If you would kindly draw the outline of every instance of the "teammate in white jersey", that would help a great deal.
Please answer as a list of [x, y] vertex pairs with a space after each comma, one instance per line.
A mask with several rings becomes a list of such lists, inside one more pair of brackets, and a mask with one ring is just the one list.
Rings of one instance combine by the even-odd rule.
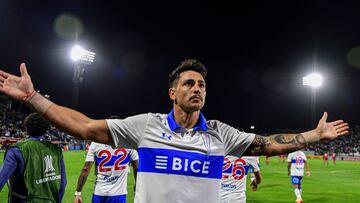
[[96, 179], [92, 201], [94, 203], [126, 203], [127, 185], [128, 172], [129, 168], [129, 163], [132, 163], [135, 180], [136, 180], [138, 161], [138, 154], [136, 150], [120, 148], [114, 148], [108, 145], [92, 142], [86, 157], [85, 164], [79, 177], [77, 185], [77, 191], [75, 192], [74, 203], [82, 203], [81, 192], [94, 162], [95, 162], [96, 167], [95, 171]]
[[250, 184], [252, 191], [256, 191], [257, 190], [257, 186], [260, 182], [261, 180], [260, 169], [260, 165], [259, 156], [256, 156], [256, 162], [258, 166], [259, 170], [256, 172], [254, 171], [254, 167], [250, 167], [249, 169], [251, 184]]
[[[223, 159], [225, 155], [233, 155], [239, 157], [246, 155], [254, 156], [261, 155], [275, 155], [287, 153], [304, 148], [309, 144], [324, 140], [331, 140], [348, 133], [348, 124], [341, 120], [327, 122], [327, 112], [321, 118], [316, 129], [298, 134], [277, 134], [265, 137], [258, 135], [242, 132], [226, 124], [216, 120], [206, 120], [200, 111], [205, 104], [206, 92], [206, 85], [205, 78], [207, 74], [207, 70], [203, 64], [192, 58], [184, 61], [170, 73], [168, 94], [173, 103], [173, 108], [169, 114], [142, 114], [122, 119], [92, 119], [79, 112], [56, 104], [48, 100], [35, 90], [29, 74], [24, 63], [20, 65], [21, 78], [0, 70], [0, 91], [7, 95], [24, 103], [38, 112], [60, 129], [77, 138], [113, 145], [124, 148], [139, 149], [139, 167], [136, 191], [135, 202], [157, 203], [170, 202], [205, 202], [210, 203], [219, 201], [219, 196]], [[222, 93], [222, 97], [225, 101], [231, 99], [231, 95]], [[225, 82], [219, 78], [218, 83]], [[119, 105], [116, 111], [120, 112]]]
[[294, 152], [289, 154], [287, 159], [288, 163], [288, 175], [291, 176], [291, 179], [296, 197], [296, 203], [301, 203], [303, 202], [302, 197], [302, 190], [301, 188], [302, 180], [304, 172], [304, 168], [305, 166], [307, 176], [310, 176], [310, 171], [308, 162], [305, 154], [301, 151], [296, 151]]
[[233, 202], [242, 203], [246, 203], [246, 183], [247, 175], [249, 172], [250, 168], [254, 171], [255, 177], [254, 184], [260, 184], [261, 180], [260, 169], [256, 157], [244, 156], [239, 158], [234, 156], [225, 156], [224, 161], [222, 179], [220, 194], [221, 200], [222, 203], [235, 203]]

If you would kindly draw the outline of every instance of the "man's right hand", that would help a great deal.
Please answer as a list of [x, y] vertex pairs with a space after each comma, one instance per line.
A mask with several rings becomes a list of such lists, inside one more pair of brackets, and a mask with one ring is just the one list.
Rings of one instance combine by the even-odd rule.
[[34, 95], [35, 91], [30, 76], [27, 71], [27, 69], [25, 63], [21, 63], [20, 68], [21, 76], [19, 77], [0, 70], [0, 91], [5, 94], [13, 98], [22, 102], [26, 102], [28, 100]]
[[257, 189], [257, 184], [255, 180], [253, 181], [252, 181], [250, 185], [252, 190], [252, 191], [256, 191]]
[[82, 198], [81, 196], [77, 195], [75, 195], [74, 199], [74, 203], [83, 203]]

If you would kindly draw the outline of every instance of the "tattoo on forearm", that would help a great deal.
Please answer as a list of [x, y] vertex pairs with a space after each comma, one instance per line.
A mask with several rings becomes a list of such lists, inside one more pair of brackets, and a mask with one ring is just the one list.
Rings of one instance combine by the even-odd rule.
[[282, 154], [286, 153], [299, 149], [303, 148], [306, 144], [306, 142], [303, 135], [301, 134], [276, 134], [268, 137], [264, 137], [259, 135], [256, 135], [249, 150], [246, 154], [255, 155], [265, 155], [263, 154], [270, 155]]
[[77, 192], [78, 190], [79, 192], [83, 190], [82, 189], [87, 179], [87, 176], [80, 176], [78, 180], [77, 188]]
[[267, 138], [259, 135], [255, 135], [255, 137], [252, 143], [252, 147], [253, 146], [250, 150], [250, 153], [254, 155], [261, 154], [263, 154], [265, 151], [267, 146], [270, 145], [270, 140]]
[[78, 179], [77, 186], [77, 191], [80, 192], [81, 192], [82, 189], [86, 181], [92, 165], [94, 163], [92, 162], [85, 162], [85, 164]]
[[304, 138], [302, 134], [276, 134], [272, 136], [274, 140], [275, 141], [280, 144], [304, 144], [306, 143]]

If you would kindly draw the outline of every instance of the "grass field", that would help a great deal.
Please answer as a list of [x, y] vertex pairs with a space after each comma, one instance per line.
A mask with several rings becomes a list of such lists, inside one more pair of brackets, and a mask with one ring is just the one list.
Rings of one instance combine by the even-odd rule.
[[[73, 202], [74, 194], [77, 185], [77, 181], [81, 170], [84, 164], [85, 158], [85, 151], [80, 150], [78, 151], [68, 151], [64, 152], [65, 165], [66, 169], [67, 179], [67, 184], [66, 189], [63, 200], [64, 203], [69, 203]], [[92, 170], [82, 191], [82, 198], [84, 203], [90, 203], [92, 195], [95, 179], [94, 170], [95, 166], [93, 164]], [[128, 191], [127, 202], [133, 202], [134, 192], [133, 193], [134, 182], [133, 173], [131, 172], [128, 179]], [[4, 203], [7, 202], [8, 189], [5, 185], [3, 189], [0, 193], [0, 203]], [[0, 153], [0, 165], [2, 165], [4, 153]]]
[[[309, 202], [313, 203], [317, 202], [326, 203], [360, 203], [360, 162], [338, 161], [336, 165], [330, 163], [329, 166], [323, 166], [322, 161], [317, 159], [309, 160], [311, 173], [311, 177], [304, 177], [303, 182], [303, 196], [304, 202]], [[287, 163], [279, 163], [277, 157], [273, 157], [267, 167], [264, 163], [264, 159], [261, 159], [261, 172], [263, 180], [259, 187], [258, 191], [254, 192], [248, 189], [247, 196], [248, 203], [258, 203], [262, 202], [273, 203], [283, 203], [294, 202], [295, 198], [290, 179], [287, 175]], [[79, 173], [84, 163], [85, 155], [85, 151], [69, 151], [64, 153], [67, 176], [67, 185], [63, 203], [72, 203]], [[83, 189], [82, 196], [85, 203], [91, 202], [91, 197], [95, 178], [94, 175], [90, 175]], [[133, 184], [134, 182], [132, 174], [129, 177], [127, 202], [133, 202]], [[0, 202], [7, 202], [7, 196], [8, 190], [6, 185], [0, 193]], [[2, 163], [3, 157], [3, 153], [0, 153], [0, 166]], [[91, 174], [94, 174], [92, 170]]]
[[[322, 160], [316, 159], [310, 159], [309, 162], [311, 174], [310, 177], [304, 177], [302, 182], [303, 194], [302, 196], [305, 203], [308, 202], [315, 203], [319, 202], [324, 203], [360, 203], [360, 162], [338, 161], [334, 166], [330, 161], [328, 166], [323, 165]], [[272, 157], [269, 165], [265, 165], [264, 159], [261, 159], [261, 173], [264, 181], [259, 186], [259, 191], [253, 192], [248, 189], [247, 196], [249, 203], [258, 203], [262, 202], [273, 203], [282, 203], [295, 202], [295, 197], [290, 180], [289, 176], [287, 176], [287, 163], [279, 163], [279, 162], [277, 157]]]

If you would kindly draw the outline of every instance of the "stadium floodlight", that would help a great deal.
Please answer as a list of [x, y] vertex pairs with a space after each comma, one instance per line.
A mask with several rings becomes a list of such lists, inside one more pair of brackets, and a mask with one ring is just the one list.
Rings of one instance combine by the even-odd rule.
[[75, 108], [77, 107], [79, 99], [80, 84], [83, 82], [84, 78], [85, 66], [90, 64], [94, 62], [95, 57], [95, 53], [84, 49], [80, 46], [79, 45], [75, 45], [72, 49], [70, 54], [71, 58], [74, 62], [74, 69], [73, 82], [74, 86], [73, 91], [73, 96], [72, 107]]
[[93, 63], [96, 54], [93, 52], [91, 52], [82, 48], [81, 46], [77, 45], [76, 45], [72, 48], [71, 53], [71, 58], [76, 62], [84, 63], [85, 64], [89, 64]]
[[317, 88], [321, 86], [322, 84], [322, 76], [320, 74], [316, 73], [313, 73], [308, 75], [304, 77], [303, 78], [303, 86], [309, 86], [313, 88]]
[[311, 111], [311, 126], [312, 128], [315, 124], [316, 126], [316, 98], [317, 88], [321, 86], [322, 86], [323, 81], [322, 76], [318, 73], [315, 72], [303, 77], [303, 86], [311, 87], [311, 101], [310, 105]]

